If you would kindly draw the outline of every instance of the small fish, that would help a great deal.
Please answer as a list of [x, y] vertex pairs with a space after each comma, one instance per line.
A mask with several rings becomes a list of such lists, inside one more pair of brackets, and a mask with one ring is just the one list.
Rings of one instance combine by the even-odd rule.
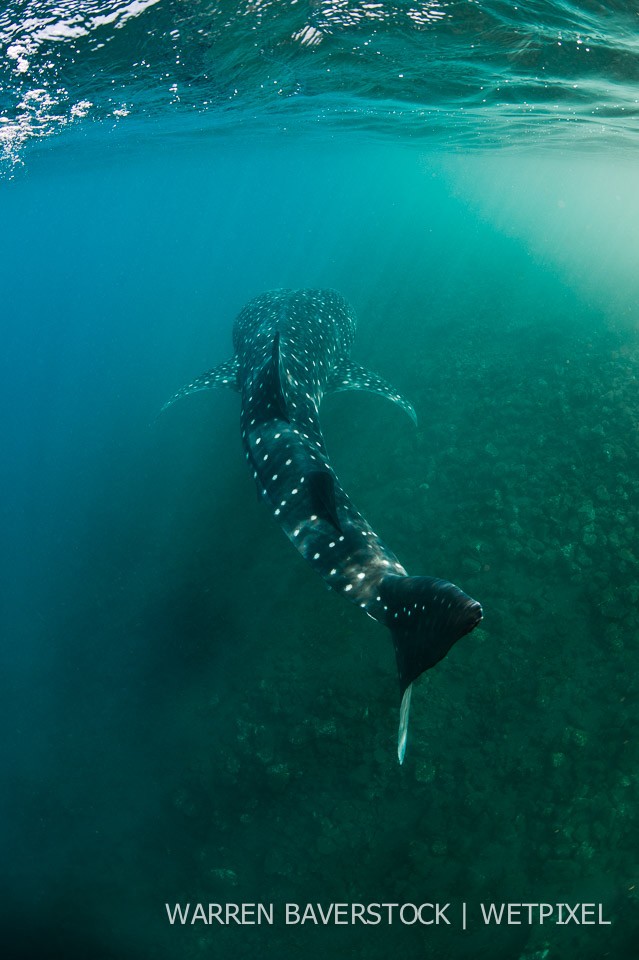
[[405, 756], [412, 683], [419, 675], [442, 659], [455, 642], [474, 628], [482, 618], [482, 607], [455, 585], [442, 579], [410, 575], [357, 511], [340, 485], [327, 455], [317, 413], [325, 393], [357, 389], [381, 394], [400, 406], [416, 422], [415, 408], [388, 383], [349, 359], [357, 322], [353, 311], [341, 295], [331, 290], [279, 290], [264, 293], [250, 301], [238, 315], [233, 330], [234, 355], [181, 389], [163, 406], [164, 410], [180, 398], [200, 390], [227, 387], [241, 393], [241, 434], [245, 455], [261, 496], [299, 552], [334, 590], [390, 629], [397, 662], [401, 701], [397, 751], [400, 764]]

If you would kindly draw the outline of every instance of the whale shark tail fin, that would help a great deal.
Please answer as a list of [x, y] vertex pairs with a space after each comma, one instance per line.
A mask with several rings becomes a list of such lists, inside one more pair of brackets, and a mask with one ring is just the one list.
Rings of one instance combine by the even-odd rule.
[[379, 596], [387, 609], [386, 622], [391, 631], [396, 657], [402, 699], [398, 740], [398, 762], [403, 763], [406, 745], [412, 683], [422, 672], [435, 666], [447, 653], [456, 641], [474, 629], [483, 617], [481, 605], [450, 582], [430, 577], [393, 576], [386, 576], [380, 585]]

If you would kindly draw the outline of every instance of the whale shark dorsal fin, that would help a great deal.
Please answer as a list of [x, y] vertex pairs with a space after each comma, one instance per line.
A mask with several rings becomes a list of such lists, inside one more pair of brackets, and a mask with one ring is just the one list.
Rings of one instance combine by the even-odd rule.
[[335, 492], [335, 482], [332, 473], [327, 470], [313, 470], [308, 473], [306, 479], [310, 493], [312, 507], [314, 514], [330, 523], [341, 534], [342, 529], [337, 512]]
[[264, 423], [275, 420], [282, 420], [290, 423], [290, 417], [287, 397], [284, 386], [286, 379], [286, 372], [282, 364], [280, 344], [280, 334], [278, 330], [274, 336], [270, 348], [254, 377], [248, 383], [243, 385], [243, 396], [248, 395], [248, 402], [252, 403], [252, 414], [256, 423]]
[[326, 388], [326, 392], [339, 392], [349, 390], [361, 390], [371, 392], [385, 397], [400, 406], [411, 418], [417, 425], [417, 417], [413, 405], [407, 400], [389, 383], [382, 378], [349, 359], [340, 362], [338, 366], [331, 376]]
[[271, 377], [271, 388], [272, 402], [274, 406], [276, 414], [282, 419], [289, 421], [288, 403], [283, 385], [282, 369], [280, 351], [280, 333], [277, 331], [274, 338], [272, 350]]
[[239, 365], [238, 360], [236, 355], [214, 367], [177, 391], [161, 408], [161, 412], [167, 409], [181, 398], [202, 390], [221, 388], [239, 390], [238, 375]]

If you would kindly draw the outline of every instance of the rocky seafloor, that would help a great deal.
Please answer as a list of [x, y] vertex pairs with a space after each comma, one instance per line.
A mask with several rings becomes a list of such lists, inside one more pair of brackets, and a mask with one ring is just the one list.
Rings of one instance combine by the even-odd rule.
[[[348, 957], [376, 960], [400, 949], [407, 958], [489, 957], [495, 960], [631, 957], [639, 938], [639, 750], [635, 733], [639, 687], [637, 672], [639, 575], [636, 544], [639, 527], [639, 338], [603, 322], [597, 327], [514, 324], [488, 342], [480, 323], [441, 331], [425, 360], [416, 352], [402, 370], [403, 384], [421, 415], [417, 433], [397, 410], [372, 397], [327, 401], [324, 428], [343, 486], [411, 571], [449, 577], [482, 602], [486, 618], [415, 689], [406, 763], [398, 768], [395, 756], [397, 693], [392, 653], [384, 632], [332, 595], [304, 567], [258, 505], [253, 505], [224, 569], [230, 616], [217, 627], [231, 638], [223, 667], [207, 671], [184, 699], [168, 755], [184, 764], [184, 782], [166, 801], [165, 818], [184, 880], [167, 890], [167, 901], [394, 901], [485, 902], [602, 902], [611, 926], [472, 927], [467, 931], [410, 927], [169, 929], [162, 945], [184, 957], [317, 955], [329, 949]], [[233, 603], [235, 562], [250, 585], [250, 597]], [[209, 573], [202, 567], [191, 589], [210, 590]], [[351, 403], [347, 427], [341, 410]]]

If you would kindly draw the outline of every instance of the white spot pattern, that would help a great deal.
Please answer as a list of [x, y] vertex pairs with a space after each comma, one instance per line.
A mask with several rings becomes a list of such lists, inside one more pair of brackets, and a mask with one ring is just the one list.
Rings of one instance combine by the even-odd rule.
[[[378, 584], [386, 572], [405, 572], [394, 556], [383, 545], [341, 489], [328, 460], [318, 419], [322, 396], [329, 390], [367, 389], [389, 397], [414, 416], [413, 408], [386, 382], [350, 361], [349, 354], [355, 331], [355, 317], [343, 298], [332, 291], [309, 290], [295, 291], [282, 290], [266, 293], [250, 302], [238, 315], [232, 335], [237, 356], [203, 375], [178, 394], [221, 385], [234, 387], [242, 392], [241, 438], [255, 479], [282, 526], [305, 557], [310, 558], [321, 574], [377, 619], [384, 615]], [[260, 445], [264, 453], [258, 458], [255, 453]]]

